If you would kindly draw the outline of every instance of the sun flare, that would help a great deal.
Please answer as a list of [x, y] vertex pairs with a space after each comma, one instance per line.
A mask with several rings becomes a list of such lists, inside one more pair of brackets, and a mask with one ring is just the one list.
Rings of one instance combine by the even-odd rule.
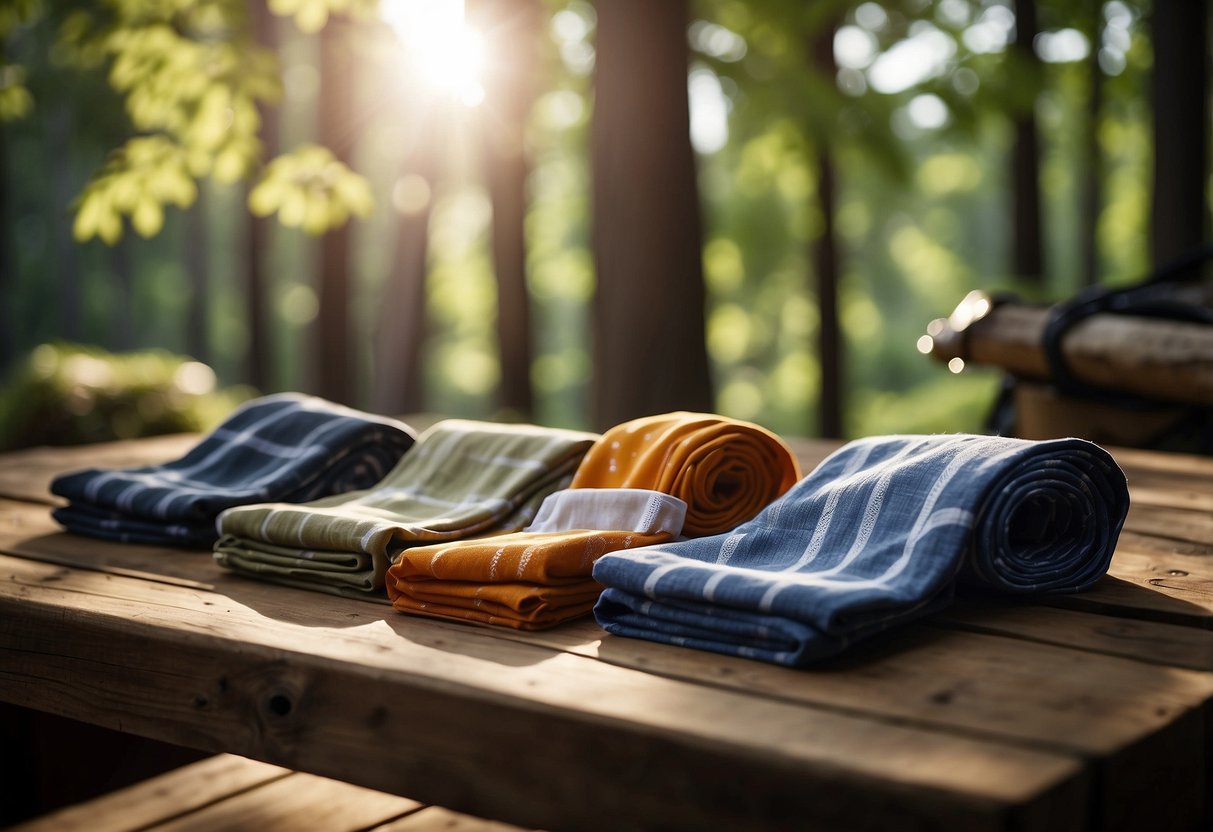
[[478, 106], [484, 99], [484, 89], [481, 78], [484, 61], [484, 41], [480, 34], [466, 24], [463, 0], [380, 0], [380, 16], [395, 32], [405, 49], [410, 63], [419, 76], [433, 89], [449, 95], [470, 107]]

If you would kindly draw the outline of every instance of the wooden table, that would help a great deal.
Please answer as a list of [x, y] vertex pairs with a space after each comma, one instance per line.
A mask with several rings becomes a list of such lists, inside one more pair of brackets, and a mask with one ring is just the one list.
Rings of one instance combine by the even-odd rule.
[[[801, 671], [606, 635], [589, 620], [534, 635], [406, 617], [380, 605], [259, 583], [220, 571], [207, 553], [113, 544], [61, 533], [50, 518], [47, 486], [54, 473], [86, 465], [124, 466], [176, 456], [195, 439], [171, 438], [62, 450], [38, 449], [0, 457], [0, 700], [204, 750], [224, 751], [522, 825], [555, 828], [716, 828], [1037, 830], [1209, 828], [1209, 710], [1213, 689], [1213, 460], [1123, 450], [1115, 455], [1129, 474], [1133, 506], [1109, 576], [1092, 592], [1030, 603], [965, 602], [828, 666]], [[807, 471], [832, 448], [828, 443], [798, 444]]]

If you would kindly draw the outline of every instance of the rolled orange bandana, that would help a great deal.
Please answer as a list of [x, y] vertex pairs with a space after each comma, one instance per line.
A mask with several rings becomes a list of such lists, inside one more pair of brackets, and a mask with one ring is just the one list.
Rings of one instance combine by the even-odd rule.
[[577, 469], [571, 488], [629, 488], [650, 489], [676, 496], [688, 504], [683, 534], [690, 537], [718, 534], [752, 518], [801, 479], [800, 468], [791, 450], [777, 435], [755, 424], [705, 413], [678, 412], [636, 419], [611, 428], [594, 444]]

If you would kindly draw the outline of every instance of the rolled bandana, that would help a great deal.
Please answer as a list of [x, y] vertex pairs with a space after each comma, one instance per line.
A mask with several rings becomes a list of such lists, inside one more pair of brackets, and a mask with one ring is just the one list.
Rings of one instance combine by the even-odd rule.
[[567, 485], [576, 466], [596, 438], [594, 434], [532, 426], [446, 420], [435, 424], [420, 437], [415, 448], [374, 488], [296, 506], [277, 504], [248, 506], [227, 511], [218, 518], [222, 536], [214, 548], [217, 562], [235, 571], [289, 585], [351, 595], [379, 594], [390, 560], [407, 547], [474, 536], [517, 531], [532, 521], [545, 496]]
[[639, 489], [567, 489], [548, 496], [533, 524], [525, 532], [405, 550], [387, 573], [387, 592], [397, 611], [531, 630], [548, 627], [590, 612], [603, 587], [590, 578], [593, 562], [605, 552], [666, 542], [679, 535], [687, 509], [684, 502], [668, 495]]
[[269, 501], [300, 502], [373, 485], [388, 472], [414, 443], [413, 429], [398, 420], [364, 413], [309, 396], [286, 392], [246, 402], [181, 459], [158, 465], [122, 470], [91, 469], [63, 475], [52, 481], [51, 492], [69, 499], [69, 506], [53, 510], [53, 517], [70, 531], [120, 541], [209, 548], [218, 537], [214, 521], [221, 511], [239, 505]]
[[717, 534], [751, 518], [787, 490], [801, 477], [799, 466], [790, 449], [777, 435], [757, 425], [712, 414], [680, 412], [640, 418], [611, 428], [593, 448], [578, 469], [571, 488], [634, 488], [654, 490], [678, 497], [688, 505], [683, 533], [689, 537]]
[[1111, 456], [1094, 444], [1076, 438], [1038, 442], [998, 437], [945, 435], [876, 437], [849, 443], [754, 519], [727, 534], [605, 555], [594, 566], [593, 577], [608, 587], [595, 608], [596, 619], [608, 632], [797, 666], [841, 652], [851, 644], [894, 625], [938, 609], [950, 602], [957, 580], [998, 591], [1016, 593], [1074, 592], [1089, 588], [1106, 572], [1130, 504], [1125, 477]]

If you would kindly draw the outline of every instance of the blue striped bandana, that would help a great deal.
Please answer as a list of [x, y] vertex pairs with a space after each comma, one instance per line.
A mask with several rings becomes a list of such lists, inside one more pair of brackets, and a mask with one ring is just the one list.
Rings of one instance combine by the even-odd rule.
[[51, 492], [69, 499], [69, 506], [56, 509], [52, 516], [70, 531], [119, 541], [209, 548], [218, 537], [214, 518], [227, 507], [264, 502], [302, 502], [375, 484], [394, 466], [415, 441], [412, 429], [400, 421], [357, 411], [313, 397], [288, 392], [246, 402], [182, 458], [159, 465], [122, 470], [89, 469], [60, 476], [52, 482]]
[[940, 435], [874, 437], [847, 444], [751, 521], [715, 536], [606, 554], [594, 565], [593, 578], [607, 586], [594, 611], [607, 632], [797, 666], [839, 653], [858, 640], [947, 605], [958, 581], [1007, 593], [1082, 591], [1092, 586], [1106, 571], [1130, 503], [1124, 474], [1106, 451], [1082, 439], [1037, 442], [1001, 437]]

